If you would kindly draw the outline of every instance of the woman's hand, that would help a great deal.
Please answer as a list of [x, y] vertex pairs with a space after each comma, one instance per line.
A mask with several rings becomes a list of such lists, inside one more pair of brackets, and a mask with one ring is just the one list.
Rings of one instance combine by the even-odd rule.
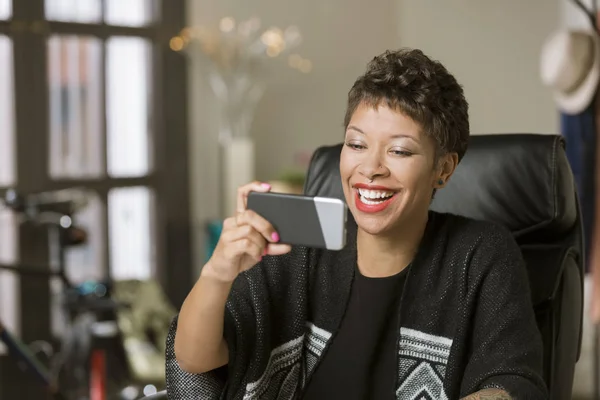
[[292, 249], [289, 245], [277, 244], [279, 236], [270, 223], [253, 211], [247, 209], [247, 198], [250, 191], [267, 192], [271, 189], [269, 184], [254, 182], [238, 188], [237, 209], [236, 215], [225, 220], [219, 241], [210, 259], [204, 267], [203, 272], [223, 282], [232, 282], [242, 272], [252, 267], [261, 260], [264, 255], [279, 255], [287, 253]]

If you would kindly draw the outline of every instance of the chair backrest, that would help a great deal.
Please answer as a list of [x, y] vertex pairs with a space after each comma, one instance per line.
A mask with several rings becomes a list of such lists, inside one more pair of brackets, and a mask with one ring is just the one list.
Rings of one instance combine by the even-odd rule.
[[[565, 153], [563, 138], [554, 135], [520, 134], [478, 135], [471, 137], [468, 151], [445, 188], [439, 191], [431, 205], [433, 210], [501, 223], [510, 229], [521, 248], [527, 266], [537, 321], [544, 343], [544, 377], [550, 390], [552, 399], [570, 399], [575, 364], [579, 356], [581, 338], [583, 286], [582, 226], [573, 176]], [[342, 144], [320, 148], [313, 154], [305, 186], [305, 194], [344, 199], [339, 172], [339, 157]]]

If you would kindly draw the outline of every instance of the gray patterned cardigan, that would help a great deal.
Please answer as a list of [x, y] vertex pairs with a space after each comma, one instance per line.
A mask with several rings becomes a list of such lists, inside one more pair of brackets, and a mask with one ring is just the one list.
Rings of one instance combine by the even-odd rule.
[[[542, 364], [541, 338], [535, 322], [526, 272], [519, 249], [508, 231], [496, 225], [431, 211], [424, 238], [410, 268], [399, 309], [400, 323], [398, 329], [396, 398], [404, 400], [419, 399], [457, 399], [487, 387], [504, 388], [516, 399], [546, 400], [548, 396], [541, 376]], [[225, 336], [230, 349], [230, 365], [209, 373], [197, 375], [187, 374], [179, 368], [173, 353], [174, 319], [167, 345], [167, 387], [169, 399], [181, 400], [204, 399], [297, 399], [335, 336], [348, 301], [356, 264], [355, 229], [351, 229], [348, 247], [336, 252], [295, 247], [289, 255], [265, 258], [260, 264], [239, 276], [228, 299], [225, 317]]]

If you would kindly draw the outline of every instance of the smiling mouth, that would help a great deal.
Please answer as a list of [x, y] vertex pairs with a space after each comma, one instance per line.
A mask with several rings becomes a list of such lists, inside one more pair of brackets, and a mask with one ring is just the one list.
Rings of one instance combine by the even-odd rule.
[[359, 196], [358, 196], [361, 202], [368, 205], [375, 205], [380, 204], [392, 198], [397, 192], [392, 191], [380, 190], [372, 190], [360, 188], [357, 189]]

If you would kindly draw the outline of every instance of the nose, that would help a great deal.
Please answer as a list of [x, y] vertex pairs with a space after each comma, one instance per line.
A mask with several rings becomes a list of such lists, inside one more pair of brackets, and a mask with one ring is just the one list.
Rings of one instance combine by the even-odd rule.
[[365, 156], [362, 161], [358, 170], [360, 174], [369, 180], [374, 180], [379, 177], [383, 177], [388, 176], [389, 172], [387, 168], [384, 164], [383, 158], [378, 151], [371, 150], [366, 152]]

